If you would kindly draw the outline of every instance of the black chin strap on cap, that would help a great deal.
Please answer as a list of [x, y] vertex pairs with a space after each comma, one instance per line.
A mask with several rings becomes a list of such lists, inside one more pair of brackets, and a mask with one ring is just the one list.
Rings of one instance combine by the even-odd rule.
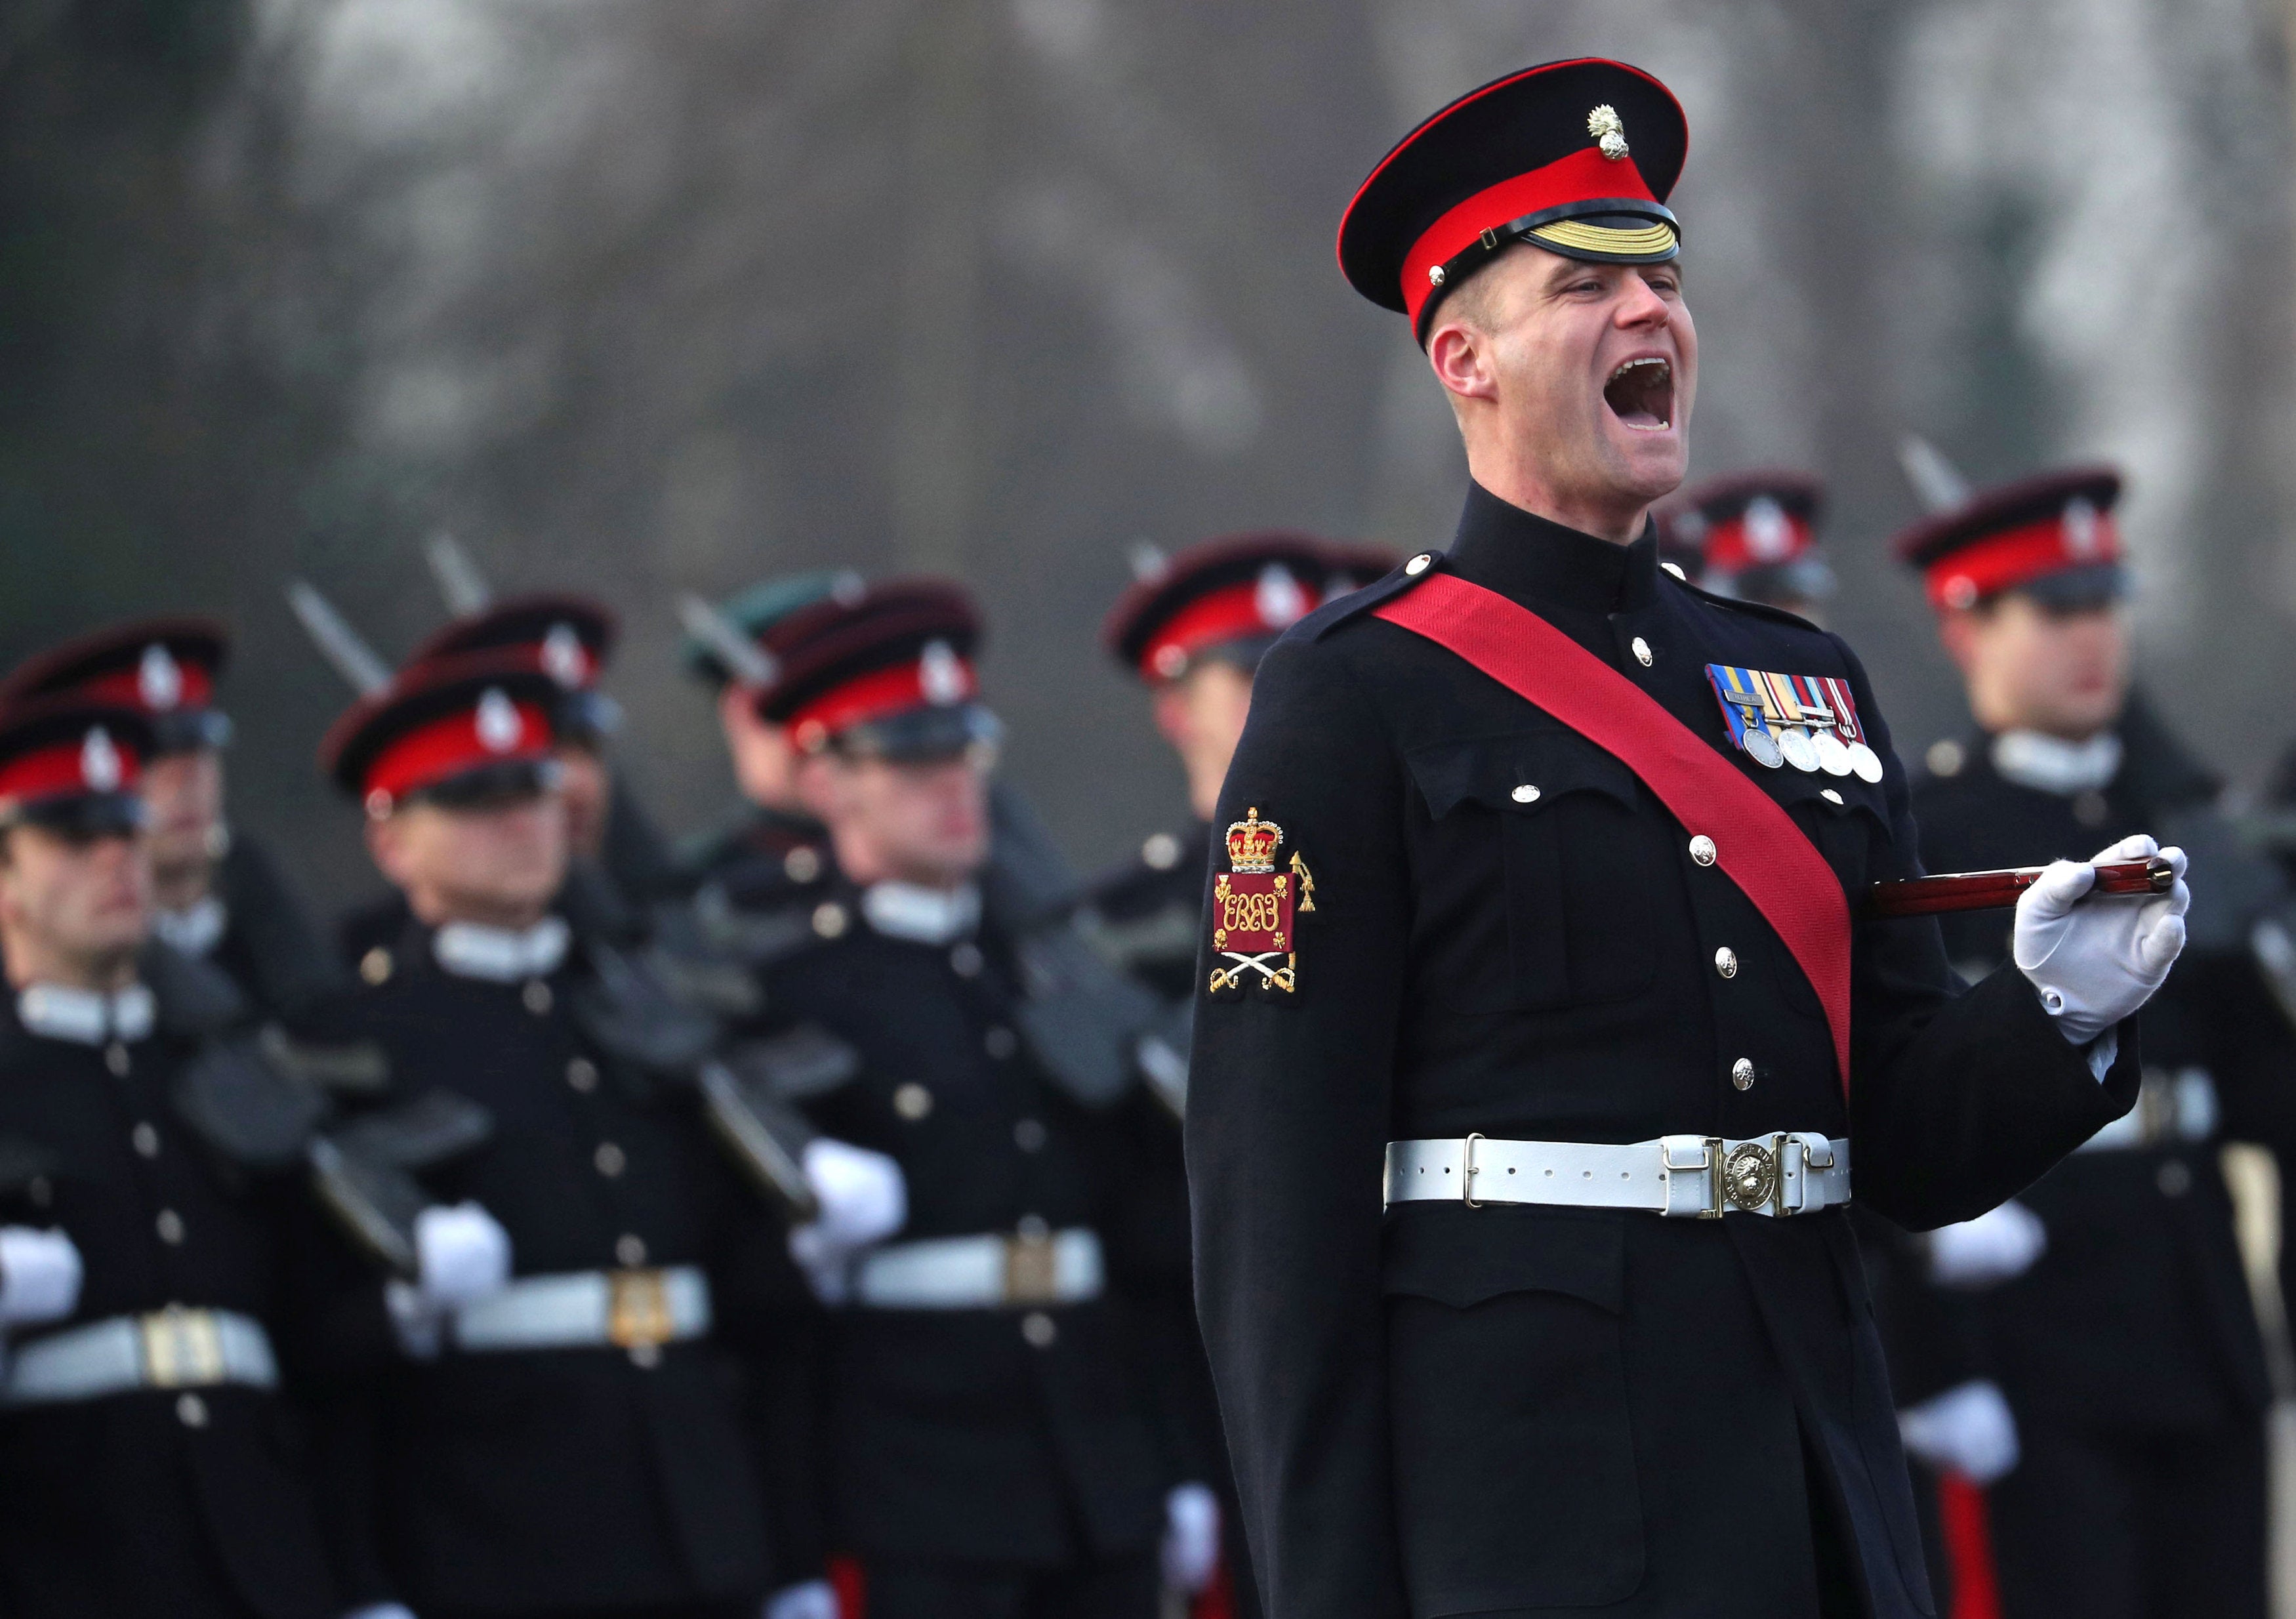
[[1636, 199], [1597, 199], [1544, 210], [1484, 230], [1474, 243], [1430, 271], [1428, 279], [1439, 291], [1421, 307], [1416, 337], [1423, 348], [1443, 302], [1464, 280], [1496, 259], [1504, 249], [1522, 242], [1569, 259], [1598, 263], [1649, 264], [1670, 262], [1679, 258], [1682, 239], [1679, 223], [1666, 206]]

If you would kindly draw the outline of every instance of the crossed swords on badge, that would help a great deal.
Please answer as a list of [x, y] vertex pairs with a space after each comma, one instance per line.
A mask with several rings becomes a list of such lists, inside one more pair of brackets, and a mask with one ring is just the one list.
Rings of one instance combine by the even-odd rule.
[[[1243, 987], [1243, 972], [1249, 968], [1259, 974], [1272, 988], [1289, 993], [1296, 989], [1296, 951], [1276, 950], [1255, 954], [1224, 951], [1219, 953], [1235, 966], [1213, 969], [1209, 986], [1211, 991]], [[1296, 852], [1290, 859], [1290, 870], [1297, 885], [1295, 914], [1314, 912], [1315, 881], [1300, 855]], [[1279, 967], [1268, 965], [1280, 958], [1285, 963]]]

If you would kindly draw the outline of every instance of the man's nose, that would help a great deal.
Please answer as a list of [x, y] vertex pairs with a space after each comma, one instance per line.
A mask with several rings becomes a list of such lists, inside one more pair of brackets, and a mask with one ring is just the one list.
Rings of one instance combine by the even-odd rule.
[[1628, 275], [1614, 316], [1620, 327], [1641, 328], [1664, 325], [1669, 317], [1669, 307], [1639, 275]]

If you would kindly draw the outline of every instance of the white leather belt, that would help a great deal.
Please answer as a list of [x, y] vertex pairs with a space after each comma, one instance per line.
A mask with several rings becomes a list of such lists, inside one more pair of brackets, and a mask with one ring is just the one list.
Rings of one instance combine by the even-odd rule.
[[1850, 1198], [1849, 1143], [1809, 1132], [1787, 1132], [1747, 1140], [1675, 1135], [1627, 1146], [1505, 1140], [1482, 1137], [1395, 1141], [1386, 1148], [1386, 1202], [1437, 1200], [1642, 1210], [1672, 1217], [1718, 1218], [1728, 1211], [1783, 1217], [1847, 1204]]
[[0, 1404], [16, 1406], [85, 1401], [141, 1389], [185, 1389], [234, 1384], [269, 1389], [280, 1380], [268, 1334], [259, 1321], [234, 1311], [174, 1307], [142, 1315], [114, 1317], [52, 1334], [12, 1349], [0, 1393]]
[[855, 1272], [854, 1302], [865, 1307], [915, 1310], [989, 1309], [1086, 1302], [1101, 1295], [1105, 1280], [1101, 1241], [1091, 1229], [1074, 1228], [1057, 1230], [1036, 1229], [912, 1241], [877, 1249], [860, 1259]]
[[2216, 1133], [2220, 1115], [2218, 1095], [2210, 1072], [2204, 1067], [2193, 1066], [2172, 1071], [2146, 1067], [2137, 1104], [2128, 1113], [2105, 1125], [2075, 1150], [2079, 1152], [2147, 1149], [2208, 1139]]
[[462, 1351], [479, 1352], [605, 1346], [648, 1352], [664, 1344], [707, 1335], [713, 1320], [709, 1278], [697, 1267], [681, 1266], [664, 1269], [560, 1273], [515, 1278], [500, 1291], [455, 1311], [451, 1342]]

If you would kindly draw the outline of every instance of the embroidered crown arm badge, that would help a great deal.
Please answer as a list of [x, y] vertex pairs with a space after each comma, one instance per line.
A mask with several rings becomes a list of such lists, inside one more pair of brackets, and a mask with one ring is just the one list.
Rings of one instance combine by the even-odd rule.
[[1230, 869], [1216, 876], [1210, 914], [1214, 962], [1207, 991], [1214, 999], [1235, 999], [1250, 991], [1267, 996], [1293, 994], [1297, 984], [1296, 916], [1315, 912], [1315, 880], [1301, 855], [1295, 850], [1282, 867], [1276, 859], [1284, 836], [1279, 824], [1260, 818], [1253, 806], [1244, 820], [1231, 824], [1225, 835]]

